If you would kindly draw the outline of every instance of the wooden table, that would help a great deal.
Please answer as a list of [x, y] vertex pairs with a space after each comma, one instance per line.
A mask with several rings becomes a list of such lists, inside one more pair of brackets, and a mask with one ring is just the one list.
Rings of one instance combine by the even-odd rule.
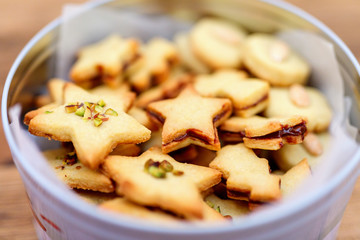
[[[3, 88], [6, 76], [11, 66], [17, 55], [25, 44], [29, 41], [31, 37], [50, 21], [61, 14], [61, 8], [64, 3], [77, 3], [86, 2], [83, 0], [59, 0], [55, 1], [41, 0], [5, 0], [0, 2], [0, 73], [1, 79], [0, 83]], [[12, 161], [11, 155], [4, 137], [3, 129], [1, 127], [0, 132], [0, 149], [1, 153], [0, 160], [0, 239], [37, 239], [33, 228], [31, 212], [29, 208], [22, 183], [19, 175]], [[341, 37], [350, 48], [357, 58], [360, 59], [360, 35], [358, 31], [360, 24], [360, 4], [359, 0], [319, 0], [315, 1], [311, 0], [290, 0], [288, 1], [302, 8], [322, 21], [331, 28]], [[360, 218], [358, 213], [360, 213], [360, 179], [356, 186], [349, 204], [347, 208], [339, 230], [338, 239], [360, 239]]]

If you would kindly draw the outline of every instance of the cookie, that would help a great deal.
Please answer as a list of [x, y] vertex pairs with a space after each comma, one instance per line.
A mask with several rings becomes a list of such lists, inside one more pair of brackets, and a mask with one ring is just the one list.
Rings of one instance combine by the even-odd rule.
[[109, 178], [98, 171], [94, 170], [88, 168], [78, 161], [75, 152], [70, 152], [67, 150], [62, 148], [60, 149], [50, 150], [43, 152], [44, 157], [46, 158], [49, 164], [59, 178], [70, 187], [73, 188], [87, 190], [97, 191], [106, 193], [110, 193], [114, 191], [114, 187], [111, 180]]
[[103, 202], [114, 199], [114, 198], [119, 197], [119, 196], [114, 193], [106, 193], [94, 191], [85, 190], [77, 189], [73, 189], [74, 192], [83, 200], [91, 204], [93, 204], [97, 205], [102, 203]]
[[52, 78], [54, 79], [50, 79], [47, 84], [47, 88], [49, 93], [49, 95], [53, 103], [54, 102], [59, 104], [63, 104], [63, 89], [66, 83], [66, 81], [62, 79], [56, 78]]
[[245, 200], [256, 203], [260, 203], [272, 201], [281, 198], [280, 185], [280, 177], [269, 173], [270, 169], [267, 159], [262, 158], [258, 158], [254, 152], [242, 143], [235, 145], [227, 145], [217, 152], [216, 158], [211, 162], [209, 166], [222, 172], [223, 174], [223, 178], [226, 179], [227, 196], [232, 199]]
[[296, 189], [307, 177], [311, 176], [311, 170], [306, 158], [302, 160], [296, 165], [289, 170], [283, 175], [281, 177], [281, 192], [283, 196], [286, 196], [290, 194], [294, 191], [296, 190]]
[[156, 207], [176, 213], [176, 214], [190, 218], [202, 219], [204, 217], [203, 204], [201, 197], [200, 192], [206, 190], [216, 184], [221, 180], [221, 173], [216, 170], [190, 164], [184, 164], [176, 161], [168, 155], [162, 153], [161, 148], [152, 148], [147, 151], [138, 157], [108, 156], [103, 165], [103, 171], [115, 181], [117, 185], [117, 191], [121, 192], [128, 199], [142, 205]]
[[188, 33], [180, 33], [175, 36], [174, 40], [177, 47], [181, 59], [181, 63], [188, 69], [197, 74], [205, 74], [210, 72], [211, 70], [208, 66], [196, 57], [191, 47], [190, 41], [189, 38]]
[[109, 153], [119, 144], [124, 143], [131, 144], [144, 142], [150, 138], [150, 131], [124, 112], [122, 103], [110, 97], [100, 97], [89, 93], [71, 83], [67, 83], [64, 88], [64, 104], [52, 109], [50, 113], [43, 113], [36, 116], [30, 121], [29, 128], [29, 132], [35, 135], [65, 142], [73, 142], [78, 159], [86, 166], [92, 169], [96, 169]]
[[[312, 168], [318, 165], [321, 159], [322, 154], [315, 155], [309, 151], [303, 143], [295, 145], [286, 145], [281, 149], [272, 153], [274, 159], [279, 168], [285, 171], [289, 170], [297, 164], [304, 158], [306, 158], [309, 164]], [[327, 151], [330, 145], [331, 136], [327, 131], [316, 135], [321, 145], [322, 151], [323, 152]], [[308, 134], [304, 140], [305, 142], [308, 137], [312, 134]]]
[[291, 98], [290, 89], [282, 88], [271, 88], [270, 93], [269, 103], [267, 108], [265, 109], [264, 114], [267, 117], [288, 117], [294, 115], [299, 115], [307, 118], [308, 121], [307, 126], [309, 132], [321, 132], [326, 130], [330, 124], [332, 116], [332, 112], [330, 108], [324, 95], [318, 90], [314, 88], [310, 87], [305, 87], [305, 90], [309, 99], [309, 104], [306, 106], [297, 106]]
[[152, 131], [156, 131], [158, 129], [157, 125], [152, 122], [146, 112], [146, 111], [140, 108], [133, 106], [128, 112], [129, 115], [131, 116], [144, 126]]
[[243, 141], [246, 147], [256, 149], [273, 150], [277, 150], [283, 147], [284, 144], [297, 144], [302, 142], [307, 132], [306, 123], [306, 119], [300, 116], [294, 116], [285, 118], [265, 118], [257, 116], [247, 118], [233, 117], [225, 121], [220, 127], [221, 136], [224, 141], [240, 142]]
[[127, 76], [128, 79], [133, 88], [138, 92], [141, 92], [148, 89], [153, 85], [156, 85], [166, 80], [170, 73], [171, 69], [178, 61], [178, 54], [176, 48], [174, 44], [165, 39], [159, 38], [154, 38], [147, 43], [142, 49], [141, 54], [143, 59], [141, 59], [142, 63], [135, 69], [128, 71]]
[[130, 156], [137, 156], [141, 153], [141, 149], [138, 145], [134, 144], [119, 144], [114, 148], [110, 154], [113, 155]]
[[214, 194], [211, 194], [205, 198], [205, 202], [211, 207], [220, 212], [223, 216], [227, 217], [231, 217], [231, 218], [244, 216], [250, 213], [248, 206], [248, 202], [229, 199], [222, 199], [218, 197]]
[[175, 97], [189, 84], [193, 81], [192, 76], [187, 73], [183, 72], [184, 71], [179, 69], [177, 70], [173, 70], [170, 75], [170, 77], [160, 84], [140, 94], [139, 95], [135, 103], [136, 106], [142, 108], [146, 108], [148, 104], [152, 102]]
[[308, 63], [298, 55], [295, 51], [290, 48], [290, 46], [273, 35], [261, 33], [256, 33], [247, 37], [244, 43], [244, 55], [243, 60], [246, 67], [251, 73], [257, 77], [268, 81], [271, 85], [278, 86], [289, 86], [296, 83], [302, 84], [306, 84], [310, 73], [310, 67]]
[[31, 120], [36, 116], [40, 114], [49, 114], [53, 112], [52, 109], [53, 109], [59, 106], [59, 104], [57, 103], [51, 103], [37, 109], [27, 112], [24, 117], [24, 124], [29, 125]]
[[229, 99], [208, 98], [202, 97], [190, 86], [181, 92], [177, 98], [154, 102], [148, 105], [147, 111], [151, 119], [159, 124], [163, 124], [162, 137], [162, 149], [165, 154], [175, 150], [185, 147], [191, 144], [198, 145], [213, 150], [220, 150], [220, 144], [216, 127], [222, 123], [227, 118], [231, 115], [232, 109], [231, 103]]
[[91, 88], [103, 82], [112, 87], [118, 86], [122, 82], [123, 76], [123, 68], [136, 57], [137, 59], [138, 43], [135, 39], [125, 39], [117, 35], [112, 35], [99, 42], [82, 48], [78, 53], [78, 59], [72, 67], [70, 71], [70, 78], [77, 84], [86, 88]]
[[242, 66], [243, 50], [243, 44], [247, 33], [239, 26], [231, 22], [225, 20], [213, 18], [204, 18], [197, 22], [191, 30], [189, 34], [191, 48], [196, 57], [213, 69], [228, 68], [238, 68]]
[[197, 75], [194, 85], [196, 90], [200, 95], [208, 97], [222, 97], [229, 98], [233, 105], [233, 111], [235, 115], [243, 117], [249, 117], [258, 113], [264, 110], [268, 103], [268, 96], [270, 87], [268, 83], [258, 79], [252, 79], [246, 78], [247, 74], [242, 71], [228, 70], [220, 70], [211, 75]]

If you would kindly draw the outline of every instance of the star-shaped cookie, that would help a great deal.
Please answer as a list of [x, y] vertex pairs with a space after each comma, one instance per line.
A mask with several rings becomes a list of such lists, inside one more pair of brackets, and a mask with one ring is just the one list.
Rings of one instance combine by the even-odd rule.
[[29, 123], [29, 132], [35, 135], [46, 137], [56, 140], [67, 142], [73, 142], [78, 158], [84, 165], [92, 169], [96, 169], [114, 147], [121, 143], [140, 143], [149, 139], [151, 132], [146, 128], [124, 112], [122, 103], [115, 98], [105, 96], [102, 98], [96, 95], [93, 95], [73, 84], [67, 83], [64, 87], [64, 104], [57, 107], [48, 112], [41, 113], [35, 116]]
[[[194, 218], [201, 219], [204, 217], [203, 201], [200, 192], [208, 189], [221, 181], [221, 173], [215, 169], [189, 164], [179, 163], [168, 155], [163, 153], [159, 147], [153, 147], [148, 150], [138, 157], [112, 156], [108, 156], [102, 166], [105, 173], [117, 183], [117, 192], [122, 194], [128, 199], [142, 205], [159, 207], [190, 219]], [[159, 166], [166, 160], [166, 165], [170, 166], [171, 171], [166, 172], [161, 175], [157, 175], [159, 171]], [[149, 161], [154, 162], [149, 167]]]
[[198, 145], [213, 150], [220, 150], [220, 144], [216, 127], [218, 126], [231, 115], [232, 109], [231, 101], [227, 99], [201, 97], [194, 89], [191, 85], [182, 91], [177, 98], [154, 102], [148, 105], [147, 110], [150, 117], [156, 122], [163, 124], [162, 137], [162, 149], [164, 153], [166, 153], [185, 147], [191, 144]]
[[242, 200], [247, 200], [253, 202], [266, 202], [275, 200], [281, 197], [280, 186], [280, 177], [269, 173], [270, 168], [268, 162], [265, 158], [258, 158], [254, 152], [241, 143], [236, 145], [227, 145], [217, 152], [217, 157], [211, 162], [209, 166], [222, 172], [223, 174], [223, 178], [227, 179], [226, 184], [228, 198]]
[[211, 75], [198, 75], [195, 81], [194, 87], [202, 96], [211, 97], [228, 97], [232, 102], [235, 115], [245, 117], [249, 117], [264, 110], [268, 103], [268, 98], [270, 87], [269, 83], [266, 82], [259, 79], [251, 78], [247, 78], [242, 71], [228, 70], [221, 70]]
[[80, 50], [78, 54], [78, 59], [72, 67], [70, 74], [72, 80], [79, 85], [86, 88], [90, 88], [97, 85], [102, 82], [113, 87], [117, 86], [122, 80], [123, 70], [125, 66], [135, 58], [137, 57], [138, 43], [135, 39], [124, 39], [117, 35], [112, 35], [97, 43], [85, 47]]

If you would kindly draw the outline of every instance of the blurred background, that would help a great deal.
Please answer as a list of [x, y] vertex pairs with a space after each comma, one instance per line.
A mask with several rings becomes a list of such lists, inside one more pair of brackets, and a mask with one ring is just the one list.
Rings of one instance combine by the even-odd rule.
[[[82, 3], [87, 1], [81, 0], [59, 0], [55, 1], [41, 0], [0, 0], [0, 79], [1, 89], [3, 88], [7, 74], [16, 57], [25, 45], [41, 28], [61, 14], [63, 4], [71, 3]], [[24, 188], [19, 175], [13, 163], [10, 152], [1, 126], [0, 134], [0, 239], [37, 239], [32, 224], [32, 214], [28, 204]], [[323, 22], [328, 26], [346, 43], [357, 59], [360, 59], [360, 34], [357, 32], [360, 25], [360, 0], [287, 0], [291, 3], [303, 9]], [[357, 216], [360, 211], [360, 179], [358, 181], [349, 204], [347, 208], [339, 230], [338, 239], [360, 239], [360, 217]]]

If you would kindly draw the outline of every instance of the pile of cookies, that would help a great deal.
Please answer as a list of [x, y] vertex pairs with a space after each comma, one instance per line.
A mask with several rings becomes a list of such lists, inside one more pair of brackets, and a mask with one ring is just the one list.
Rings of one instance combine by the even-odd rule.
[[113, 34], [100, 42], [81, 48], [70, 72], [71, 83], [61, 79], [51, 79], [48, 83], [49, 96], [41, 96], [38, 109], [28, 112], [24, 120], [31, 134], [62, 142], [60, 149], [45, 151], [44, 155], [56, 174], [71, 188], [84, 198], [104, 209], [154, 221], [177, 223], [185, 221], [219, 221], [241, 216], [281, 198], [292, 192], [311, 172], [311, 167], [315, 165], [326, 148], [329, 137], [327, 130], [332, 114], [324, 95], [317, 89], [306, 86], [310, 73], [310, 66], [290, 46], [273, 35], [258, 33], [249, 34], [238, 25], [221, 19], [205, 18], [198, 21], [189, 32], [176, 34], [173, 41], [156, 37], [145, 43]]

